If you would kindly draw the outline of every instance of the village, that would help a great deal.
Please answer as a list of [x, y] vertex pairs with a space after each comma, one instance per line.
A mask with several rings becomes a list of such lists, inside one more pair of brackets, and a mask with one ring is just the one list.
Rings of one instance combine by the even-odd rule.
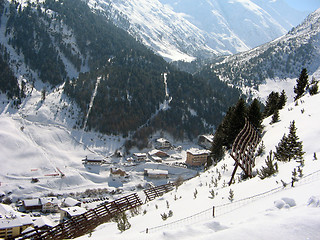
[[[174, 182], [179, 178], [186, 180], [197, 175], [199, 171], [203, 171], [209, 155], [213, 137], [211, 136], [203, 135], [199, 137], [197, 148], [191, 147], [188, 149], [184, 149], [180, 146], [176, 147], [166, 139], [162, 138], [158, 138], [154, 142], [153, 148], [143, 152], [135, 152], [124, 159], [120, 153], [113, 155], [112, 165], [105, 159], [91, 158], [87, 156], [81, 160], [83, 166], [88, 172], [98, 174], [105, 174], [109, 171], [109, 180], [108, 185], [112, 188], [86, 190], [83, 194], [53, 194], [46, 196], [34, 198], [22, 199], [16, 202], [12, 203], [4, 201], [4, 196], [1, 196], [3, 203], [0, 204], [0, 238], [9, 238], [18, 236], [24, 232], [28, 232], [34, 229], [44, 230], [55, 226], [62, 222], [71, 219], [103, 204], [105, 204], [127, 193], [125, 185], [130, 183], [136, 175], [140, 175], [146, 184], [130, 189], [134, 192], [150, 187], [163, 185]], [[46, 177], [56, 177], [63, 178], [67, 177], [59, 168], [56, 173]], [[39, 178], [32, 178], [31, 182], [35, 184], [39, 182]], [[122, 161], [117, 161], [117, 159], [122, 159]]]

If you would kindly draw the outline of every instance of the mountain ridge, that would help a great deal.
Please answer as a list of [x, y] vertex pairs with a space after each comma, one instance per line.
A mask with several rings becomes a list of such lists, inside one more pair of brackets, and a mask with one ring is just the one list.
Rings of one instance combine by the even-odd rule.
[[181, 60], [190, 61], [196, 58], [205, 58], [241, 52], [257, 46], [281, 36], [302, 20], [304, 16], [303, 13], [297, 11], [291, 8], [281, 0], [273, 1], [248, 0], [226, 1], [215, 0], [187, 1], [163, 0], [156, 1], [144, 0], [125, 1], [99, 0], [90, 0], [89, 5], [94, 9], [114, 13], [115, 11], [125, 19], [126, 24], [122, 25], [118, 21], [115, 24], [125, 29], [132, 35], [154, 50], [156, 52], [168, 60]]

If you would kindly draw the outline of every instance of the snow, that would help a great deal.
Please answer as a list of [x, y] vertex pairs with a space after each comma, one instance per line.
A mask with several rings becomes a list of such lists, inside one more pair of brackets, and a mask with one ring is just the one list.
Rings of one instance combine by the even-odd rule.
[[[320, 94], [313, 96], [307, 95], [301, 98], [297, 104], [290, 99], [284, 109], [280, 111], [280, 122], [270, 125], [271, 118], [267, 118], [263, 123], [265, 127], [263, 138], [266, 149], [263, 156], [257, 157], [255, 170], [265, 165], [265, 159], [270, 150], [274, 150], [283, 134], [288, 134], [290, 122], [296, 120], [297, 134], [303, 143], [305, 165], [303, 169], [303, 177], [291, 187], [292, 170], [300, 164], [294, 161], [286, 163], [278, 162], [280, 172], [273, 176], [262, 180], [258, 177], [238, 182], [241, 170], [236, 173], [236, 182], [229, 187], [226, 183], [230, 178], [234, 160], [228, 156], [216, 166], [194, 178], [185, 182], [177, 189], [157, 199], [142, 206], [144, 213], [134, 217], [130, 217], [131, 228], [121, 234], [114, 222], [102, 224], [92, 233], [91, 238], [98, 239], [104, 239], [106, 235], [113, 239], [198, 239], [205, 240], [214, 239], [235, 240], [246, 239], [253, 240], [260, 239], [264, 240], [275, 239], [293, 240], [297, 239], [318, 239], [320, 231], [320, 191], [319, 187], [320, 181], [320, 162], [313, 157], [314, 153], [319, 154], [320, 150], [319, 138], [320, 130], [318, 122], [320, 118], [320, 111], [317, 106], [320, 101]], [[170, 209], [174, 214], [164, 222], [159, 214], [168, 213]], [[214, 179], [218, 178], [220, 172], [222, 180], [218, 180], [217, 187], [214, 186]], [[234, 199], [229, 201], [230, 189], [234, 192]], [[88, 235], [78, 238], [87, 240]], [[215, 206], [215, 217], [213, 217], [213, 206]], [[281, 181], [288, 183], [285, 188]], [[209, 192], [214, 189], [214, 196]]]

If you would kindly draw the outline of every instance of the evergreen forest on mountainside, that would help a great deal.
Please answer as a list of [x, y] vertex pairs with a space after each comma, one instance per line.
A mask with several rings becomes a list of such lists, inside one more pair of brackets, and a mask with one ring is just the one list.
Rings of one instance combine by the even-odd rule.
[[[149, 134], [159, 130], [166, 130], [175, 137], [181, 139], [187, 137], [191, 139], [202, 133], [213, 131], [214, 126], [219, 124], [226, 109], [237, 101], [240, 94], [239, 90], [228, 86], [219, 80], [217, 76], [211, 77], [210, 84], [205, 77], [192, 75], [179, 71], [130, 36], [123, 30], [114, 26], [104, 14], [98, 12], [93, 13], [85, 2], [73, 0], [63, 0], [57, 1], [47, 0], [43, 3], [28, 3], [24, 6], [14, 1], [10, 4], [4, 0], [1, 5], [4, 13], [8, 18], [5, 32], [9, 45], [13, 47], [17, 54], [23, 56], [25, 64], [38, 75], [29, 74], [26, 79], [31, 85], [38, 78], [54, 87], [65, 83], [64, 90], [65, 94], [80, 107], [82, 114], [75, 127], [84, 128], [85, 117], [89, 109], [89, 104], [97, 83], [97, 79], [101, 78], [85, 130], [96, 130], [102, 133], [113, 134], [121, 134], [126, 137], [130, 134], [143, 140], [147, 138]], [[171, 99], [168, 109], [161, 109], [161, 105], [166, 101], [164, 77], [167, 72], [168, 91]], [[78, 71], [78, 77], [70, 78], [68, 70], [68, 64]], [[8, 57], [7, 62], [13, 64], [13, 60]]]

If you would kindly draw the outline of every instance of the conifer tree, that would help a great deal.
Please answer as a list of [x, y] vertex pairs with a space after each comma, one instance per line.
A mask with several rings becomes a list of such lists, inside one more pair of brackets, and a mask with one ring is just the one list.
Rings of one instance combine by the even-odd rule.
[[288, 155], [289, 153], [287, 136], [284, 134], [278, 145], [279, 146], [276, 146], [275, 158], [279, 161], [285, 161], [283, 162], [289, 161], [288, 159]]
[[278, 109], [282, 109], [285, 105], [287, 101], [287, 97], [285, 92], [283, 89], [282, 91], [278, 101]]
[[312, 81], [310, 85], [308, 91], [309, 89], [309, 94], [312, 95], [314, 95], [318, 93], [318, 80], [317, 82], [313, 76]]
[[306, 88], [308, 84], [308, 76], [307, 69], [305, 68], [303, 68], [298, 79], [297, 80], [297, 84], [294, 88], [294, 93], [296, 93], [295, 100], [299, 99], [305, 92]]
[[265, 108], [263, 113], [264, 117], [267, 117], [272, 115], [276, 109], [279, 109], [279, 93], [277, 92], [272, 91], [269, 95], [266, 101]]
[[278, 166], [276, 162], [274, 164], [274, 160], [275, 160], [273, 156], [272, 151], [270, 151], [269, 155], [265, 161], [266, 165], [266, 167], [261, 167], [263, 168], [259, 171], [258, 172], [259, 177], [262, 179], [264, 179], [278, 172]]
[[248, 110], [248, 119], [251, 124], [258, 129], [261, 129], [262, 113], [261, 115], [260, 105], [259, 101], [256, 99], [254, 99], [250, 106]]
[[126, 213], [123, 212], [121, 213], [114, 218], [115, 222], [117, 222], [118, 229], [122, 232], [128, 230], [131, 226], [131, 225], [128, 220], [127, 217]]
[[275, 123], [279, 121], [279, 111], [280, 110], [276, 109], [273, 114], [271, 123]]
[[292, 121], [290, 125], [289, 135], [288, 136], [284, 135], [283, 137], [276, 148], [276, 151], [275, 156], [278, 161], [290, 161], [293, 159], [302, 162], [304, 153], [303, 150], [303, 146], [301, 141], [298, 141], [299, 139], [296, 133], [297, 128], [295, 126], [295, 121]]
[[303, 160], [303, 156], [305, 152], [303, 152], [303, 146], [301, 141], [297, 141], [299, 140], [299, 138], [296, 133], [297, 128], [295, 126], [295, 121], [292, 121], [290, 125], [290, 128], [288, 138], [288, 147], [290, 151], [291, 154], [289, 154], [289, 161], [292, 159], [299, 160]]
[[297, 181], [298, 181], [297, 175], [298, 175], [295, 167], [294, 170], [292, 173], [292, 179], [291, 186], [294, 187], [294, 183]]

